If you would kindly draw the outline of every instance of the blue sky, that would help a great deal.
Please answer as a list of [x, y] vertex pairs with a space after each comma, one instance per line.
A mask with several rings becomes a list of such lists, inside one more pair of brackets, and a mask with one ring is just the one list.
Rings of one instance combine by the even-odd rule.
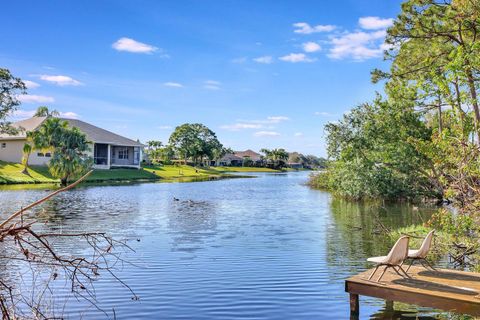
[[283, 147], [288, 150], [324, 156], [325, 150], [323, 125], [329, 121], [334, 121], [351, 108], [372, 98], [382, 86], [370, 84], [370, 71], [374, 68], [386, 68], [382, 53], [385, 29], [400, 10], [400, 1], [369, 0], [317, 1], [232, 1], [228, 0], [164, 1], [19, 1], [7, 1], [2, 5], [4, 29], [0, 43], [0, 66], [8, 68], [16, 75], [27, 81], [29, 95], [20, 97], [23, 102], [13, 119], [27, 118], [38, 105], [47, 105], [69, 117], [76, 117], [134, 139], [167, 141], [174, 127], [186, 122], [200, 122], [214, 130], [223, 144], [238, 150]]

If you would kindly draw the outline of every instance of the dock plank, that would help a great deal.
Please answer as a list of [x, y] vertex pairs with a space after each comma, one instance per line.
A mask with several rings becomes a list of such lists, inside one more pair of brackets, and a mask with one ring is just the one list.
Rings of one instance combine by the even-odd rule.
[[412, 278], [403, 278], [390, 269], [385, 274], [380, 282], [373, 281], [380, 275], [376, 274], [369, 282], [368, 278], [373, 269], [365, 271], [346, 280], [345, 285], [345, 290], [352, 295], [361, 295], [418, 305], [419, 306], [436, 308], [447, 311], [469, 314], [475, 316], [480, 316], [480, 274], [476, 273], [444, 269], [428, 270], [422, 267], [412, 266], [408, 273]]

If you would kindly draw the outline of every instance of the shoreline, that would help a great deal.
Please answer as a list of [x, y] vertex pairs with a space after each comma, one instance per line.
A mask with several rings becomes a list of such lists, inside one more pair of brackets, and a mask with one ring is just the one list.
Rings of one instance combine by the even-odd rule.
[[[130, 169], [122, 168], [106, 170], [94, 170], [93, 174], [86, 179], [85, 183], [119, 183], [142, 182], [162, 182], [166, 183], [183, 182], [196, 182], [217, 180], [233, 178], [250, 178], [253, 176], [247, 175], [241, 175], [242, 172], [247, 173], [280, 173], [284, 171], [255, 167], [220, 167], [198, 168], [184, 165], [180, 166], [169, 165], [161, 166], [145, 166], [140, 169]], [[29, 167], [29, 175], [22, 173], [23, 165], [19, 164], [0, 162], [0, 186], [29, 185], [50, 184], [58, 184], [59, 180], [52, 177], [48, 171], [48, 167], [33, 166]]]

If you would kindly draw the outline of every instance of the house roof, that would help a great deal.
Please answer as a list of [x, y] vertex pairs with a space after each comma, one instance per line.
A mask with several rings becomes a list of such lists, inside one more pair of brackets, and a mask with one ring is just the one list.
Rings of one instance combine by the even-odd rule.
[[253, 151], [249, 149], [245, 151], [235, 151], [235, 156], [243, 158], [248, 157], [253, 160], [259, 160], [261, 159], [261, 155], [260, 154]]
[[219, 160], [222, 161], [235, 161], [233, 160], [241, 161], [244, 159], [240, 157], [239, 157], [234, 154], [226, 154]]
[[[97, 143], [101, 143], [125, 146], [135, 146], [142, 147], [143, 144], [125, 137], [119, 135], [109, 131], [90, 124], [81, 120], [61, 118], [61, 119], [67, 122], [70, 127], [76, 127], [86, 135], [88, 140]], [[45, 121], [46, 117], [35, 117], [17, 122], [11, 124], [15, 127], [24, 129], [16, 135], [0, 135], [0, 140], [9, 140], [26, 139], [26, 132], [35, 130]]]
[[68, 122], [70, 127], [77, 127], [81, 131], [86, 134], [88, 140], [92, 141], [96, 143], [102, 143], [115, 145], [128, 146], [136, 146], [141, 147], [144, 145], [139, 142], [130, 139], [119, 135], [109, 131], [90, 124], [86, 122], [80, 120], [74, 119], [61, 119]]
[[16, 135], [0, 134], [0, 140], [10, 140], [14, 139], [17, 140], [26, 139], [26, 132], [35, 130], [37, 127], [41, 125], [46, 118], [47, 117], [34, 117], [27, 119], [13, 123], [12, 122], [12, 127], [16, 128], [20, 130]]

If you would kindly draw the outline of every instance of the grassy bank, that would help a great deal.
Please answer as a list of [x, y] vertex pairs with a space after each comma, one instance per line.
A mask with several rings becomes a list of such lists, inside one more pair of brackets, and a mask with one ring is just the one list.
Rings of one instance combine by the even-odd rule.
[[[266, 168], [246, 167], [224, 167], [196, 168], [189, 166], [178, 166], [168, 165], [166, 166], [144, 166], [141, 170], [120, 168], [108, 170], [96, 170], [88, 177], [87, 181], [92, 182], [117, 181], [154, 180], [176, 181], [181, 180], [203, 180], [234, 177], [239, 177], [229, 173], [246, 172], [278, 172], [278, 171]], [[30, 166], [28, 175], [22, 173], [23, 167], [21, 164], [8, 163], [0, 161], [0, 184], [20, 184], [43, 183], [57, 183], [59, 181], [51, 176], [47, 168], [42, 166]]]

